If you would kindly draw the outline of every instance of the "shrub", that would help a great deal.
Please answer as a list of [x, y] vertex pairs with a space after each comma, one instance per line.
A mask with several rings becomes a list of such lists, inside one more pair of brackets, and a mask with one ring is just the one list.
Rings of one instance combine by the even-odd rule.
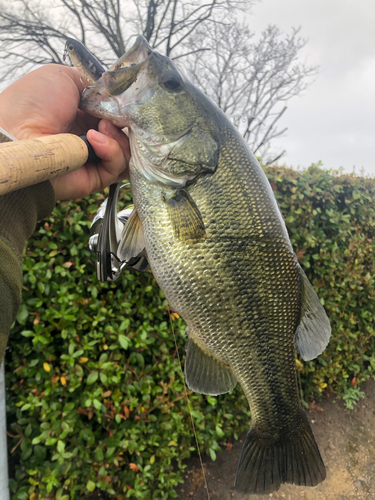
[[[188, 407], [184, 394], [184, 381], [176, 353], [172, 330], [175, 334], [180, 356], [184, 357], [184, 322], [173, 313], [170, 318], [167, 302], [150, 273], [143, 274], [126, 271], [116, 283], [104, 284], [97, 282], [92, 254], [87, 247], [90, 221], [104, 196], [96, 195], [78, 202], [60, 203], [51, 218], [39, 224], [24, 258], [24, 287], [23, 304], [12, 332], [6, 358], [9, 449], [16, 464], [14, 478], [10, 481], [14, 499], [23, 500], [81, 498], [95, 490], [105, 491], [116, 498], [166, 499], [174, 496], [174, 488], [181, 479], [182, 462], [195, 448]], [[332, 323], [333, 337], [325, 353], [315, 361], [304, 363], [297, 359], [302, 384], [301, 391], [304, 400], [318, 397], [328, 389], [345, 398], [349, 406], [360, 397], [358, 384], [373, 374], [375, 368], [374, 343], [374, 249], [375, 241], [374, 180], [328, 173], [315, 167], [303, 172], [273, 167], [266, 170], [285, 218], [298, 258], [318, 292]], [[213, 459], [222, 442], [246, 429], [249, 423], [248, 407], [240, 387], [218, 398], [189, 393], [199, 444]], [[130, 203], [130, 192], [124, 196]]]

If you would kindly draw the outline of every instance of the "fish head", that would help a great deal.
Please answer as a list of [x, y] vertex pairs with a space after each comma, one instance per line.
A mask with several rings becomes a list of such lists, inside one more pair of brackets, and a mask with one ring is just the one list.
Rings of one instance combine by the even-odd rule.
[[128, 127], [133, 158], [139, 170], [151, 180], [177, 186], [183, 185], [198, 174], [203, 166], [213, 168], [217, 162], [216, 122], [212, 118], [212, 102], [190, 83], [170, 59], [153, 50], [142, 36], [138, 36], [133, 47], [96, 82], [83, 93], [80, 107], [87, 112], [101, 118], [107, 118], [121, 128]]

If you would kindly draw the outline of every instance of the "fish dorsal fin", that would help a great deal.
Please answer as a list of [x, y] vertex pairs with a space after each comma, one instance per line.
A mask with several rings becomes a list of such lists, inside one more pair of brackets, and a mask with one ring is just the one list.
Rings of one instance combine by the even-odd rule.
[[228, 392], [236, 386], [237, 381], [230, 367], [222, 363], [208, 353], [204, 352], [200, 346], [191, 338], [189, 338], [186, 347], [185, 372], [186, 381], [189, 388], [196, 392], [209, 395], [218, 395]]
[[329, 342], [331, 334], [331, 328], [329, 320], [325, 311], [312, 285], [301, 268], [302, 288], [302, 301], [301, 318], [300, 323], [296, 330], [294, 337], [294, 341], [297, 349], [302, 358], [306, 361], [314, 359], [324, 351]]
[[[203, 130], [198, 125], [192, 129], [190, 133], [185, 136], [183, 140], [178, 142], [172, 149], [168, 155], [168, 159], [164, 166], [164, 170], [175, 175], [182, 175], [186, 172], [195, 171], [199, 172], [203, 170], [212, 173], [216, 170], [218, 163], [219, 150], [217, 141], [212, 136], [212, 134]], [[193, 170], [190, 166], [197, 166]]]
[[122, 261], [128, 261], [132, 258], [137, 257], [145, 248], [145, 243], [143, 231], [140, 219], [135, 208], [131, 214], [123, 230], [118, 248], [117, 253], [118, 258]]
[[204, 238], [206, 234], [203, 219], [197, 206], [189, 194], [185, 189], [179, 189], [174, 191], [173, 197], [165, 198], [165, 202], [167, 206], [167, 210], [171, 221], [175, 236], [179, 239], [184, 241], [190, 239], [199, 239]]

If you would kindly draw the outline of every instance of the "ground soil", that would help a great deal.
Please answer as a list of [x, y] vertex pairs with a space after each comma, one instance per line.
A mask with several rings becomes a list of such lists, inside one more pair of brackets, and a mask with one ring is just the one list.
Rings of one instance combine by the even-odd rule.
[[207, 456], [203, 457], [206, 477], [210, 496], [208, 496], [198, 458], [193, 458], [187, 462], [185, 473], [185, 482], [178, 490], [178, 500], [249, 500], [283, 499], [288, 500], [375, 500], [375, 382], [371, 380], [364, 384], [365, 397], [351, 410], [345, 408], [343, 402], [327, 398], [316, 404], [312, 404], [308, 416], [327, 470], [327, 477], [324, 482], [313, 488], [285, 484], [276, 492], [266, 495], [242, 495], [235, 491], [233, 486], [237, 463], [242, 445], [243, 435], [239, 442], [234, 442], [232, 448], [217, 453], [217, 459], [214, 463]]

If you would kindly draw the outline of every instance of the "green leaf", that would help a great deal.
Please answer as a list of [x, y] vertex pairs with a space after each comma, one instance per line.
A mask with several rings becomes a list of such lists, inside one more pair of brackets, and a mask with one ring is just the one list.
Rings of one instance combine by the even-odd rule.
[[101, 410], [102, 406], [102, 404], [99, 400], [95, 399], [93, 401], [93, 405], [97, 410]]
[[47, 438], [46, 441], [46, 446], [53, 446], [57, 441], [57, 439], [55, 438]]
[[215, 429], [216, 433], [218, 436], [219, 437], [223, 437], [225, 435], [223, 431], [219, 425], [216, 425]]
[[120, 440], [115, 438], [106, 438], [104, 442], [108, 448], [115, 448], [119, 446], [120, 444]]
[[27, 459], [31, 456], [33, 449], [32, 451], [32, 447], [30, 447], [21, 452], [21, 460], [25, 461], [29, 460]]
[[98, 462], [102, 462], [104, 459], [103, 449], [100, 447], [98, 447], [95, 452], [95, 460]]
[[63, 441], [59, 440], [57, 443], [57, 449], [60, 454], [63, 454], [65, 450], [65, 443]]
[[35, 437], [34, 437], [31, 442], [32, 445], [39, 444], [41, 442], [42, 438], [42, 436], [40, 435]]
[[36, 458], [39, 462], [43, 462], [45, 460], [47, 452], [45, 447], [37, 445], [37, 446], [34, 447], [34, 454]]
[[32, 337], [36, 334], [35, 333], [34, 331], [27, 330], [23, 330], [25, 331], [21, 331], [21, 335], [28, 338], [28, 337]]
[[129, 341], [128, 339], [125, 335], [121, 334], [118, 337], [119, 342], [122, 348], [126, 350], [126, 348], [127, 350], [129, 345]]
[[94, 384], [98, 379], [99, 373], [97, 372], [91, 372], [87, 379], [87, 384], [90, 385]]
[[93, 492], [95, 490], [96, 486], [94, 482], [90, 480], [89, 480], [86, 485], [86, 488], [89, 492]]
[[18, 311], [17, 317], [17, 321], [22, 324], [24, 324], [24, 323], [27, 318], [29, 313], [28, 312], [27, 306], [25, 304], [21, 304], [21, 305]]

